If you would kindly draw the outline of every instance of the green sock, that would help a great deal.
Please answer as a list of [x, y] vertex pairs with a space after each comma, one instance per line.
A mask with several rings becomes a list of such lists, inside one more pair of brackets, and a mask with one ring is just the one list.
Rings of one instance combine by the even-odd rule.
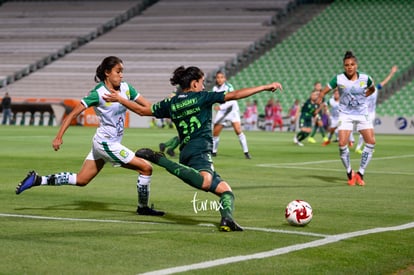
[[166, 147], [170, 147], [173, 143], [174, 144], [175, 141], [174, 141], [176, 137], [176, 136], [170, 139], [164, 143]]
[[312, 131], [310, 135], [310, 137], [314, 137], [316, 133], [317, 128], [315, 125], [312, 129]]
[[233, 219], [232, 212], [233, 214], [234, 206], [234, 196], [233, 192], [229, 191], [222, 193], [220, 199], [220, 203], [222, 207], [220, 210], [221, 216], [224, 217], [231, 219]]
[[202, 190], [203, 178], [198, 171], [192, 168], [175, 162], [170, 160], [165, 157], [161, 157], [158, 163], [159, 166], [163, 167], [170, 173], [174, 175], [182, 180], [186, 183], [198, 189]]
[[299, 132], [298, 136], [297, 134], [298, 141], [301, 141], [305, 139], [309, 134], [309, 133], [301, 131], [302, 132]]
[[325, 137], [325, 129], [323, 127], [319, 127], [319, 130], [323, 138]]
[[179, 139], [179, 138], [180, 137], [176, 136], [170, 140], [171, 142], [172, 143], [168, 146], [172, 149], [170, 150], [175, 150], [178, 146], [180, 144]]

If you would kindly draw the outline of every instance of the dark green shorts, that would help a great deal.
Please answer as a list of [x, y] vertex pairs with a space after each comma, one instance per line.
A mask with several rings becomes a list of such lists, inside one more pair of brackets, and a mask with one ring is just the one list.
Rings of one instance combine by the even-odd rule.
[[299, 121], [299, 128], [312, 128], [312, 118], [303, 118], [301, 117]]
[[211, 155], [211, 149], [206, 149], [206, 146], [202, 147], [202, 144], [189, 143], [183, 147], [180, 153], [180, 163], [184, 165], [188, 166], [199, 171], [206, 171], [212, 175], [212, 183], [210, 189], [207, 191], [214, 192], [220, 182], [223, 181], [218, 173], [215, 172], [213, 163]]

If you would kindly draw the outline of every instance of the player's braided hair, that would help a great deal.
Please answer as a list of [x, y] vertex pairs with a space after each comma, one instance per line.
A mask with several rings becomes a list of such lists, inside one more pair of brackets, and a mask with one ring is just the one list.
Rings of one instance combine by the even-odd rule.
[[171, 77], [170, 80], [170, 84], [174, 86], [178, 85], [183, 89], [185, 89], [190, 88], [191, 82], [192, 81], [201, 79], [204, 75], [203, 71], [197, 67], [191, 66], [186, 68], [183, 66], [179, 66], [173, 73], [172, 79]]
[[346, 60], [351, 58], [355, 59], [356, 62], [358, 62], [357, 57], [351, 52], [353, 51], [347, 51], [344, 56], [343, 61], [344, 63], [345, 61]]
[[113, 67], [114, 67], [118, 64], [122, 64], [123, 62], [121, 59], [115, 56], [109, 56], [105, 58], [104, 58], [100, 65], [98, 66], [96, 70], [96, 74], [94, 78], [94, 81], [98, 83], [105, 80], [106, 79], [106, 75], [105, 72], [111, 71]]

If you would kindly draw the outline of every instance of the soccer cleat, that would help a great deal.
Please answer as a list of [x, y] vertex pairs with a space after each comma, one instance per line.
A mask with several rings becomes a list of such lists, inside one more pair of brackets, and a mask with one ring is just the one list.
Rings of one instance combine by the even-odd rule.
[[235, 222], [235, 221], [225, 217], [222, 217], [220, 224], [220, 226], [219, 230], [223, 232], [239, 231], [243, 231], [243, 228]]
[[293, 139], [293, 140], [296, 145], [300, 146], [304, 146], [301, 142], [300, 143], [295, 135]]
[[308, 137], [308, 139], [307, 139], [309, 143], [314, 143], [312, 144], [316, 143], [316, 141], [313, 137]]
[[362, 154], [362, 150], [360, 148], [356, 148], [355, 151], [356, 153], [361, 154]]
[[359, 172], [357, 172], [355, 176], [356, 182], [356, 184], [360, 186], [364, 186], [365, 184], [364, 180], [363, 179], [363, 174], [362, 174]]
[[325, 136], [323, 139], [324, 143], [325, 142], [329, 140], [328, 137]]
[[251, 154], [250, 156], [249, 152], [245, 152], [244, 154], [246, 159], [251, 159]]
[[160, 211], [153, 209], [153, 205], [151, 208], [147, 206], [143, 207], [139, 207], [138, 205], [137, 212], [136, 210], [137, 215], [155, 216], [164, 216], [165, 214], [165, 212], [164, 211]]
[[216, 152], [212, 152], [211, 155], [212, 157], [216, 157], [217, 155], [217, 153]]
[[352, 169], [350, 173], [347, 173], [348, 180], [348, 184], [349, 186], [353, 186], [355, 185], [356, 177], [355, 173]]
[[154, 163], [158, 164], [161, 157], [165, 157], [165, 155], [161, 152], [155, 152], [151, 149], [147, 148], [143, 148], [136, 151], [135, 156], [148, 160]]
[[29, 189], [34, 186], [40, 185], [41, 181], [41, 177], [34, 171], [30, 171], [27, 175], [23, 180], [23, 181], [18, 184], [16, 188], [15, 192], [17, 195], [21, 193], [27, 189]]
[[322, 146], [326, 146], [330, 144], [332, 142], [329, 140], [327, 140], [323, 142], [322, 145]]
[[176, 156], [175, 155], [174, 149], [173, 151], [171, 148], [168, 148], [167, 150], [167, 154], [172, 157]]
[[159, 148], [160, 152], [164, 152], [166, 148], [166, 145], [164, 143], [160, 143], [159, 146]]

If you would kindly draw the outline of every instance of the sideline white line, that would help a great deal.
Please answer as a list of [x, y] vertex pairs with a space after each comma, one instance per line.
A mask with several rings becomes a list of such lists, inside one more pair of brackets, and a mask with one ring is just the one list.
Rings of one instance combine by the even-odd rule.
[[[337, 159], [335, 160], [328, 160], [312, 161], [306, 162], [284, 163], [269, 163], [257, 164], [256, 167], [275, 168], [291, 169], [310, 170], [321, 170], [321, 167], [311, 167], [301, 166], [303, 165], [322, 164], [326, 163], [341, 162]], [[414, 172], [385, 171], [374, 171], [370, 170], [370, 173], [375, 174], [383, 174], [402, 175], [406, 175], [410, 176], [414, 175]], [[413, 158], [414, 155], [403, 155], [399, 156], [394, 156], [384, 157], [372, 159], [373, 160], [385, 160], [394, 159], [409, 158]], [[323, 171], [343, 172], [343, 169], [335, 169], [323, 167]], [[358, 160], [353, 160], [356, 161]]]
[[[134, 224], [140, 224], [163, 225], [167, 224], [172, 225], [180, 225], [179, 223], [169, 222], [156, 222], [134, 221], [115, 220], [97, 219], [71, 218], [56, 217], [48, 216], [24, 215], [16, 214], [0, 213], [0, 217], [9, 217], [31, 219], [47, 220], [70, 221], [86, 222], [107, 223]], [[330, 235], [309, 232], [281, 230], [265, 228], [249, 227], [244, 227], [244, 229], [254, 231], [258, 231], [272, 233], [281, 233], [286, 234], [299, 235], [324, 238], [330, 236]], [[195, 226], [208, 227], [217, 227], [213, 224], [200, 223]]]
[[295, 251], [324, 245], [355, 237], [384, 232], [391, 231], [405, 230], [406, 229], [414, 228], [414, 222], [392, 227], [377, 228], [329, 236], [323, 239], [295, 245], [279, 248], [274, 250], [241, 256], [230, 257], [209, 261], [188, 265], [158, 270], [140, 274], [143, 275], [159, 275], [170, 274], [201, 269], [238, 262], [265, 258], [289, 253]]
[[[340, 162], [342, 160], [338, 159], [334, 159], [336, 160], [327, 160], [313, 161], [303, 162], [283, 163], [271, 163], [265, 164], [267, 163], [257, 165], [257, 166], [276, 165], [285, 165], [283, 166], [291, 165], [295, 165], [295, 166], [299, 165], [316, 164], [320, 164], [336, 162]], [[402, 155], [400, 156], [390, 156], [386, 157], [372, 158], [371, 162], [372, 161], [383, 160], [397, 159], [406, 158], [414, 158], [414, 155]]]
[[[287, 166], [281, 165], [270, 164], [266, 165], [256, 165], [260, 167], [271, 168], [277, 168], [290, 169], [309, 170], [316, 170], [321, 171], [323, 168], [323, 171], [344, 172], [344, 169], [331, 169], [323, 167], [313, 167], [295, 166], [291, 165]], [[414, 175], [414, 173], [406, 172], [386, 171], [376, 171], [370, 170], [369, 173], [372, 174], [377, 174], [396, 175], [403, 175], [410, 176]]]

